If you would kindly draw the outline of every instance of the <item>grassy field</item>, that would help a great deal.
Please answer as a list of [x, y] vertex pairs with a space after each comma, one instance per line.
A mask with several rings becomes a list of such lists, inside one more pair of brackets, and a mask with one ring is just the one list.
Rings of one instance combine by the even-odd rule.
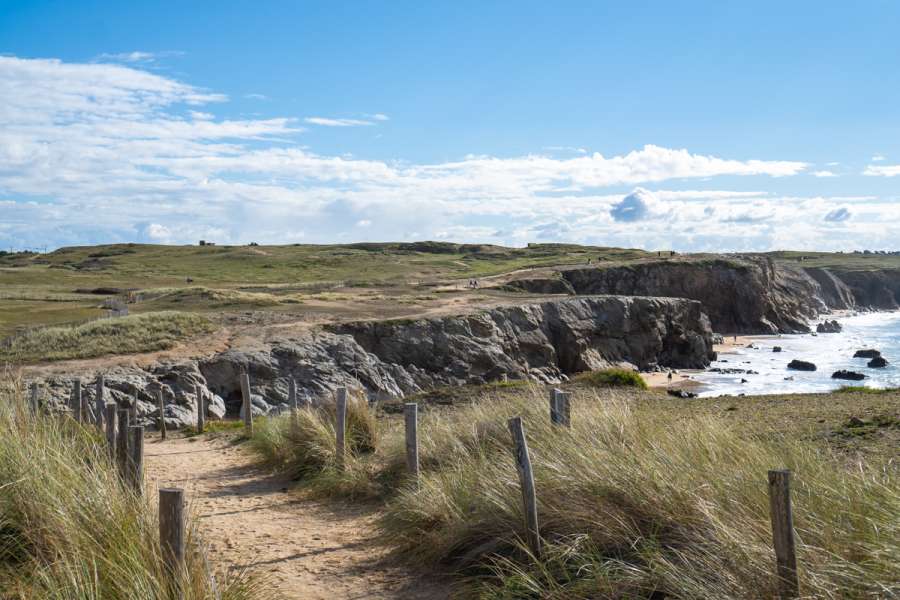
[[[536, 386], [498, 386], [459, 390], [459, 401], [449, 408], [446, 393], [434, 400], [420, 396], [420, 486], [413, 486], [405, 475], [402, 419], [390, 413], [376, 419], [360, 404], [348, 430], [350, 439], [358, 440], [343, 472], [334, 466], [332, 414], [309, 411], [295, 423], [285, 416], [260, 422], [253, 443], [265, 464], [296, 476], [304, 493], [384, 502], [383, 531], [400, 555], [418, 566], [453, 569], [469, 579], [471, 595], [486, 598], [770, 598], [776, 595], [766, 485], [766, 471], [787, 466], [794, 472], [794, 504], [803, 595], [820, 598], [890, 597], [900, 591], [900, 478], [894, 455], [900, 438], [900, 394], [850, 393], [686, 401], [632, 388], [598, 388], [586, 381], [568, 388], [574, 392], [571, 431], [549, 424], [547, 390]], [[526, 550], [521, 501], [506, 419], [523, 415], [535, 471], [544, 553], [539, 559]]]
[[176, 342], [213, 330], [210, 321], [199, 315], [177, 312], [154, 312], [96, 321], [74, 326], [57, 326], [39, 329], [25, 335], [12, 339], [8, 345], [0, 346], [0, 362], [21, 363], [98, 357], [105, 355], [156, 351], [170, 349]]
[[155, 498], [138, 495], [120, 481], [114, 464], [108, 458], [105, 440], [91, 427], [78, 425], [71, 419], [32, 414], [25, 405], [20, 381], [8, 378], [0, 381], [0, 574], [0, 598], [7, 600], [46, 599], [51, 600], [152, 599], [163, 600], [236, 600], [265, 599], [274, 597], [261, 583], [240, 575], [217, 575], [215, 582], [204, 557], [205, 552], [190, 529], [185, 571], [176, 575], [182, 593], [170, 585], [171, 578], [162, 558]]

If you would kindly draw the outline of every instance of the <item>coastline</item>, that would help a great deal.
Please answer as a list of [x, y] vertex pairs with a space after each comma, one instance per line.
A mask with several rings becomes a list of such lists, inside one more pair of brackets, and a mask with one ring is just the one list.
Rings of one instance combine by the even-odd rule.
[[[696, 392], [702, 391], [710, 386], [693, 378], [697, 375], [706, 372], [706, 369], [683, 369], [677, 370], [673, 369], [673, 375], [671, 380], [668, 379], [668, 371], [648, 372], [639, 373], [650, 389], [683, 389]], [[778, 338], [778, 335], [723, 335], [723, 343], [714, 345], [714, 350], [719, 356], [735, 354], [739, 348], [743, 348], [757, 340], [762, 339]]]

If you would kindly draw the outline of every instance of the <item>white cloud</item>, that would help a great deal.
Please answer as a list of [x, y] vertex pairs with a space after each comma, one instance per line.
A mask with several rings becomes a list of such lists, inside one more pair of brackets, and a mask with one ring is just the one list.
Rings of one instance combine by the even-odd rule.
[[838, 177], [838, 175], [833, 172], [829, 170], [819, 170], [821, 171], [816, 171], [812, 173], [815, 177], [822, 178]]
[[374, 113], [376, 114], [366, 115], [366, 116], [371, 119], [377, 121], [382, 121], [382, 122], [390, 120], [388, 115], [387, 115], [383, 113]]
[[[849, 245], [862, 238], [872, 245], [894, 243], [900, 209], [864, 196], [853, 203], [853, 217], [837, 228], [809, 215], [827, 215], [850, 200], [780, 196], [766, 191], [677, 189], [703, 186], [708, 178], [752, 176], [753, 189], [764, 186], [759, 176], [784, 177], [807, 171], [806, 162], [774, 160], [738, 160], [649, 145], [621, 155], [595, 153], [558, 157], [535, 155], [508, 157], [472, 155], [457, 161], [419, 164], [317, 154], [295, 142], [302, 128], [291, 118], [227, 120], [208, 112], [210, 104], [227, 102], [226, 96], [121, 64], [78, 64], [0, 56], [0, 246], [86, 243], [149, 239], [180, 243], [210, 238], [222, 243], [263, 242], [356, 240], [374, 235], [383, 240], [444, 236], [452, 240], [520, 244], [537, 239], [648, 247], [759, 250], [781, 244], [792, 247]], [[664, 181], [673, 189], [652, 189]]]
[[147, 64], [155, 62], [162, 58], [173, 56], [182, 56], [184, 52], [168, 50], [169, 51], [155, 52], [137, 51], [118, 53], [105, 53], [98, 56], [97, 60], [101, 62], [115, 62], [139, 64]]
[[366, 126], [374, 125], [374, 123], [370, 121], [358, 119], [340, 118], [308, 117], [303, 120], [310, 124], [329, 127], [343, 127]]
[[876, 154], [872, 156], [870, 160], [874, 162], [878, 162], [885, 161], [886, 157], [880, 154]]
[[878, 166], [874, 165], [870, 165], [864, 170], [863, 175], [868, 176], [875, 176], [892, 177], [900, 175], [900, 165], [882, 165]]

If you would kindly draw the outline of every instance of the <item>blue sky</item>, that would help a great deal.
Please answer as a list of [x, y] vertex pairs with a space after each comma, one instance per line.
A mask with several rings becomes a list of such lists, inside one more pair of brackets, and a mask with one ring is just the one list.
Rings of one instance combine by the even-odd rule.
[[522, 245], [530, 241], [560, 241], [687, 250], [723, 250], [900, 248], [900, 68], [900, 5], [895, 2], [625, 2], [354, 2], [142, 2], [0, 2], [0, 247], [29, 247], [124, 241], [187, 243], [208, 237], [224, 243], [274, 243], [433, 239]]

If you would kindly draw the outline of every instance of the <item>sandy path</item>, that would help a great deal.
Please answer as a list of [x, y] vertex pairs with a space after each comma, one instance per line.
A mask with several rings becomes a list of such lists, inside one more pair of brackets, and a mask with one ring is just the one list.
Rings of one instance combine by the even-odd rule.
[[415, 578], [401, 568], [388, 564], [385, 548], [377, 543], [375, 526], [376, 512], [374, 508], [310, 501], [288, 492], [288, 483], [270, 476], [254, 467], [252, 458], [243, 447], [231, 445], [227, 439], [194, 439], [147, 440], [145, 455], [148, 489], [171, 486], [185, 489], [216, 570], [247, 570], [265, 575], [283, 596], [290, 599], [438, 599], [450, 597], [449, 584], [441, 577]]

